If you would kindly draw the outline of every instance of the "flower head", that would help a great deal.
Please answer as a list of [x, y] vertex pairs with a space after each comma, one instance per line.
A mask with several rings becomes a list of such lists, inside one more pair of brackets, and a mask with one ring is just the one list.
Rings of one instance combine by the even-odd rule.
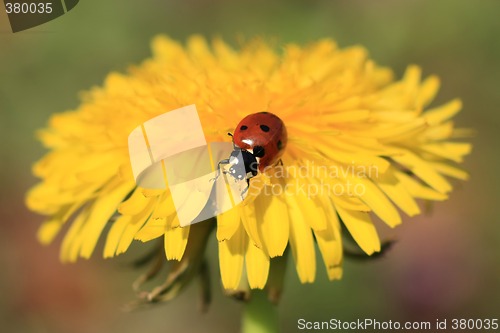
[[281, 265], [279, 258], [290, 248], [300, 282], [314, 282], [316, 274], [315, 242], [319, 248], [330, 279], [339, 279], [342, 274], [342, 224], [368, 256], [382, 249], [372, 218], [375, 214], [391, 228], [401, 223], [401, 211], [410, 217], [421, 213], [416, 199], [439, 201], [446, 199], [452, 188], [447, 177], [466, 179], [468, 175], [456, 166], [470, 150], [470, 144], [450, 141], [464, 133], [455, 129], [451, 119], [461, 108], [461, 101], [455, 100], [440, 106], [428, 108], [438, 90], [439, 80], [434, 75], [422, 80], [419, 67], [410, 66], [401, 80], [394, 80], [391, 70], [374, 64], [362, 47], [339, 49], [332, 40], [326, 39], [303, 46], [288, 44], [279, 52], [262, 40], [252, 41], [235, 50], [218, 38], [210, 44], [202, 37], [192, 36], [185, 46], [161, 35], [153, 40], [153, 57], [130, 69], [127, 74], [110, 73], [104, 84], [85, 93], [78, 109], [54, 115], [48, 128], [40, 132], [40, 138], [50, 152], [33, 167], [34, 174], [43, 180], [28, 193], [27, 203], [30, 208], [49, 217], [39, 230], [40, 242], [50, 243], [66, 222], [72, 223], [62, 241], [61, 256], [62, 261], [74, 261], [79, 257], [90, 258], [98, 241], [110, 223], [103, 252], [104, 257], [112, 257], [125, 252], [134, 240], [146, 242], [163, 237], [165, 258], [176, 261], [169, 286], [147, 296], [152, 299], [173, 289], [179, 275], [200, 270], [204, 246], [215, 225], [214, 220], [180, 228], [169, 191], [151, 190], [136, 187], [131, 171], [127, 147], [127, 135], [139, 125], [156, 116], [185, 105], [196, 104], [207, 141], [228, 141], [227, 132], [232, 132], [241, 119], [252, 112], [269, 111], [279, 116], [286, 124], [289, 141], [280, 164], [271, 167], [252, 179], [248, 197], [243, 204], [218, 216], [216, 222], [221, 278], [225, 289], [263, 288], [273, 279], [273, 265]]

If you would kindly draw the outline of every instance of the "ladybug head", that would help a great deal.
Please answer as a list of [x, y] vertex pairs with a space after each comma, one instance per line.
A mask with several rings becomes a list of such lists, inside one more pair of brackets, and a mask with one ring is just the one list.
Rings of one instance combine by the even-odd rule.
[[258, 171], [258, 163], [256, 158], [253, 154], [248, 151], [236, 148], [231, 154], [229, 160], [229, 164], [232, 164], [229, 168], [229, 174], [233, 177], [238, 180], [248, 179], [257, 175]]

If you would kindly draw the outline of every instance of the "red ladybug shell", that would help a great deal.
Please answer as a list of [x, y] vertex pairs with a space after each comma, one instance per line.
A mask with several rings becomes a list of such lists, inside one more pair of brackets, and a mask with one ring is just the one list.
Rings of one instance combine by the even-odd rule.
[[259, 112], [247, 116], [240, 121], [235, 130], [233, 136], [234, 144], [243, 149], [247, 150], [251, 149], [256, 157], [260, 157], [259, 164], [259, 171], [263, 172], [265, 168], [276, 163], [282, 155], [287, 143], [287, 133], [286, 128], [282, 120], [274, 114], [267, 112]]

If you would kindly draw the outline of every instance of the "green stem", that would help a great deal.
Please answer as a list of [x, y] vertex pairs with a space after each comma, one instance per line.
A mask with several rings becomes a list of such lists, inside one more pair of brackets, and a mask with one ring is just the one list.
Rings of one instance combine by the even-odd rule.
[[267, 293], [260, 290], [254, 290], [253, 289], [250, 300], [245, 306], [243, 314], [242, 327], [242, 333], [278, 333], [278, 315], [276, 306], [271, 303], [267, 298]]

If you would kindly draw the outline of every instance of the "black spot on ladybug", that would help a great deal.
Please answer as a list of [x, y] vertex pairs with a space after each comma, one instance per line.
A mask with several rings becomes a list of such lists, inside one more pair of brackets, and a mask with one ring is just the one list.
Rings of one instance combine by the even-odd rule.
[[258, 113], [262, 114], [267, 114], [270, 112], [264, 111]]
[[249, 128], [245, 125], [244, 125], [240, 127], [240, 130], [246, 130]]
[[261, 158], [265, 155], [265, 151], [264, 147], [260, 146], [254, 146], [253, 149], [253, 155], [256, 157]]
[[278, 150], [281, 150], [283, 147], [281, 140], [280, 140], [277, 142], [277, 146]]
[[264, 132], [269, 132], [270, 130], [270, 128], [266, 125], [260, 125], [260, 129]]

